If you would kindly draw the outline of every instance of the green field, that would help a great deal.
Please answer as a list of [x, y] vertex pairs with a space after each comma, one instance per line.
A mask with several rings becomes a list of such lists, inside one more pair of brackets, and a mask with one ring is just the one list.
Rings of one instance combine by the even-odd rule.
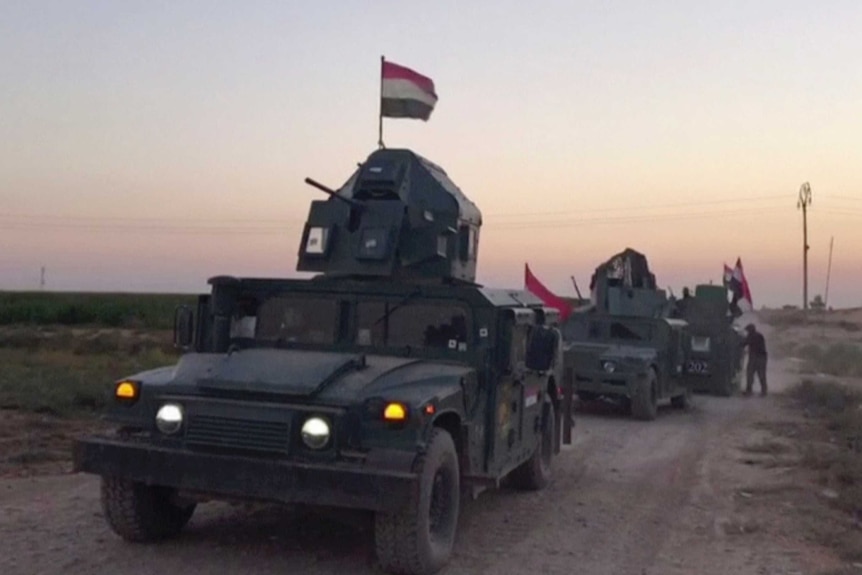
[[177, 305], [195, 305], [197, 296], [181, 294], [76, 293], [65, 292], [0, 292], [0, 408], [64, 416], [83, 415], [100, 411], [109, 399], [113, 381], [144, 369], [175, 363], [177, 354], [170, 343], [174, 311]]
[[195, 305], [196, 295], [185, 294], [80, 293], [68, 292], [16, 292], [0, 291], [0, 325], [22, 324], [43, 326], [52, 325], [63, 325], [67, 326], [88, 325], [111, 327], [127, 327], [151, 329], [171, 329], [174, 310], [179, 304]]

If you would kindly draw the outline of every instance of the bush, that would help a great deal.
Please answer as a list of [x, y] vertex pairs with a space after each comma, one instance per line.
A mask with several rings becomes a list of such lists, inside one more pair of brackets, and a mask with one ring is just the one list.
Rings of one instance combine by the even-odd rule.
[[824, 347], [811, 343], [801, 346], [795, 350], [796, 355], [805, 361], [806, 371], [823, 373], [841, 377], [862, 377], [862, 347], [855, 344], [842, 342], [829, 345]]

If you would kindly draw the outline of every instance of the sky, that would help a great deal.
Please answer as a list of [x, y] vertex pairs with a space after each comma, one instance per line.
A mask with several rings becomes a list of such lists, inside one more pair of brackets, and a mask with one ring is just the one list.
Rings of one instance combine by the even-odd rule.
[[429, 121], [384, 119], [385, 145], [410, 148], [440, 165], [483, 212], [478, 281], [491, 286], [522, 287], [524, 263], [554, 292], [574, 296], [572, 276], [584, 289], [595, 266], [628, 246], [645, 253], [661, 287], [680, 293], [682, 286], [721, 281], [722, 266], [742, 259], [756, 307], [802, 303], [803, 218], [796, 202], [801, 184], [809, 181], [813, 198], [808, 213], [810, 297], [825, 293], [831, 241], [834, 237], [828, 300], [835, 307], [862, 306], [862, 74], [862, 3], [851, 1], [507, 1], [190, 1], [3, 1], [0, 5], [0, 255], [0, 290], [39, 289], [43, 266], [46, 290], [206, 292], [206, 279], [215, 275], [295, 277], [296, 252], [309, 203], [323, 195], [302, 183], [306, 175], [337, 188], [377, 146], [380, 55], [433, 78], [439, 101]]

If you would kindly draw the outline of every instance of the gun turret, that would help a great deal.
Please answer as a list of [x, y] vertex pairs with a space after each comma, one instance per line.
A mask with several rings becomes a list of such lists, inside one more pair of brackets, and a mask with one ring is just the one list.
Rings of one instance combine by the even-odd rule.
[[415, 280], [434, 279], [471, 283], [475, 281], [481, 214], [479, 210], [448, 177], [443, 169], [409, 150], [383, 149], [373, 152], [339, 190], [332, 190], [308, 178], [305, 182], [329, 194], [329, 200], [313, 200], [300, 245], [297, 270], [322, 272], [326, 276], [384, 277]]
[[607, 314], [643, 317], [662, 317], [668, 315], [670, 311], [666, 292], [657, 288], [655, 275], [649, 270], [646, 256], [628, 247], [597, 267], [592, 277], [591, 286], [591, 297], [597, 309]]

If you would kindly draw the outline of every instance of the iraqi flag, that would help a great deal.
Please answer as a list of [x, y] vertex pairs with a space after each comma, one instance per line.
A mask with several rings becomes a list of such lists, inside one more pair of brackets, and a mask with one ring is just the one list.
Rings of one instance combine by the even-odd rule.
[[403, 66], [384, 60], [382, 64], [381, 95], [381, 117], [420, 119], [424, 121], [428, 120], [438, 99], [435, 90], [434, 84], [431, 79]]
[[752, 311], [753, 307], [753, 303], [750, 290], [740, 258], [738, 258], [735, 266], [732, 270], [725, 263], [724, 268], [724, 280], [725, 284], [732, 295], [730, 306], [732, 310], [742, 312]]
[[557, 309], [560, 313], [560, 321], [564, 322], [571, 313], [572, 309], [571, 305], [564, 299], [554, 294], [543, 285], [533, 274], [530, 269], [528, 264], [525, 264], [525, 278], [524, 283], [525, 289], [533, 294], [537, 297], [548, 307]]

